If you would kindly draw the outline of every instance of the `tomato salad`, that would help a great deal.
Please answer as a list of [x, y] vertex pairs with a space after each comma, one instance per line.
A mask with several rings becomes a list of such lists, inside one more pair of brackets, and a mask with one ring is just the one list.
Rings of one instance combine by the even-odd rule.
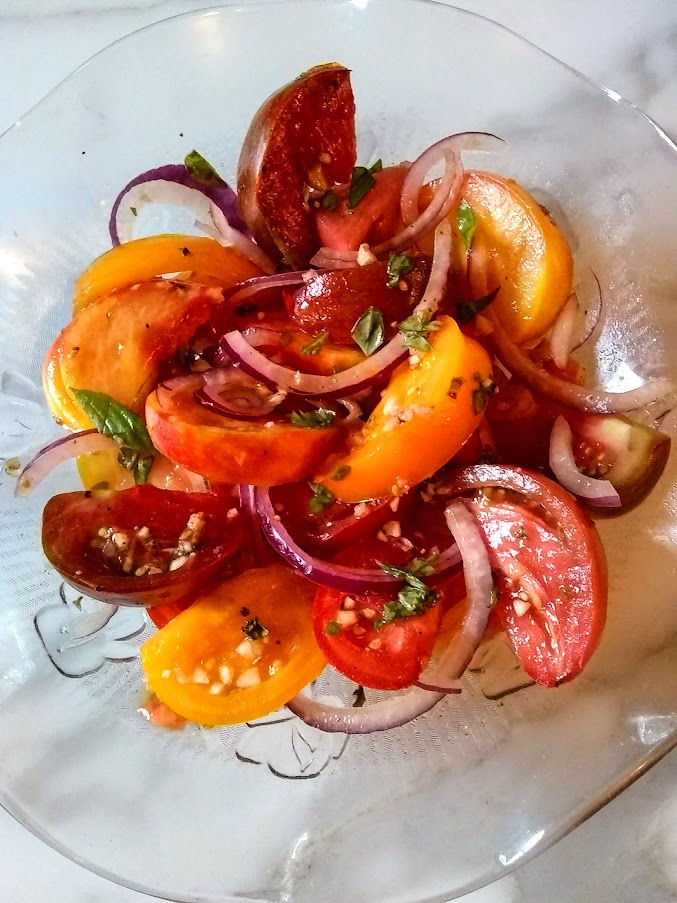
[[[577, 676], [593, 654], [604, 626], [607, 596], [605, 556], [591, 515], [626, 512], [649, 494], [666, 464], [670, 439], [626, 416], [672, 391], [666, 381], [654, 380], [631, 392], [611, 393], [589, 386], [571, 351], [589, 337], [589, 324], [581, 336], [570, 246], [548, 211], [515, 181], [491, 172], [465, 169], [460, 159], [467, 150], [499, 156], [502, 139], [481, 132], [450, 135], [409, 163], [357, 165], [354, 101], [348, 69], [334, 63], [313, 68], [272, 95], [256, 113], [242, 146], [236, 195], [200, 153], [144, 173], [123, 187], [110, 215], [111, 249], [93, 262], [76, 281], [73, 316], [46, 354], [44, 389], [53, 417], [70, 432], [35, 456], [19, 477], [18, 494], [27, 493], [67, 458], [76, 458], [85, 490], [56, 496], [44, 508], [42, 537], [45, 555], [65, 580], [84, 593], [113, 604], [146, 606], [157, 631], [140, 650], [147, 684], [174, 727], [176, 716], [205, 725], [238, 724], [285, 706], [322, 731], [370, 732], [403, 725], [461, 689], [460, 679], [485, 635], [504, 629], [528, 676], [550, 688]], [[329, 665], [362, 687], [389, 692], [380, 701], [355, 707], [329, 705], [302, 692]], [[200, 235], [133, 236], [141, 208], [154, 203], [183, 205], [194, 212]]]

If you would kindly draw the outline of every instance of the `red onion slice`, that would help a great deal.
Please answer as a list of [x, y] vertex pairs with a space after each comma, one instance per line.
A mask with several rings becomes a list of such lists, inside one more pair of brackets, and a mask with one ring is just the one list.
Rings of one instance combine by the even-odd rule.
[[452, 244], [452, 231], [451, 226], [447, 220], [443, 220], [436, 228], [434, 243], [434, 248], [430, 276], [423, 296], [413, 312], [417, 315], [427, 314], [430, 318], [436, 312], [445, 292], [451, 260]]
[[378, 377], [387, 375], [406, 359], [407, 351], [403, 338], [400, 333], [377, 352], [355, 366], [332, 376], [322, 376], [299, 372], [273, 362], [251, 346], [243, 334], [237, 331], [232, 331], [221, 338], [220, 349], [246, 373], [262, 381], [286, 391], [305, 396], [320, 396], [324, 398], [338, 398], [354, 394], [372, 385]]
[[74, 433], [58, 439], [38, 452], [23, 470], [19, 476], [15, 492], [16, 496], [24, 496], [30, 492], [58, 465], [77, 456], [103, 450], [118, 449], [118, 444], [113, 440], [101, 434], [95, 429]]
[[[295, 271], [284, 273], [253, 277], [240, 283], [231, 294], [226, 296], [230, 305], [239, 304], [255, 295], [260, 291], [267, 289], [300, 284], [308, 280], [305, 273]], [[316, 275], [312, 271], [312, 276]]]
[[530, 387], [562, 403], [587, 411], [597, 413], [623, 413], [644, 407], [664, 397], [674, 391], [674, 385], [667, 379], [654, 379], [639, 388], [625, 392], [615, 393], [592, 389], [568, 382], [548, 373], [530, 359], [511, 339], [493, 312], [488, 312], [494, 328], [491, 337], [498, 357], [511, 373]]
[[506, 141], [492, 134], [483, 132], [465, 132], [452, 135], [440, 140], [429, 148], [412, 164], [402, 185], [401, 198], [401, 212], [404, 223], [408, 226], [415, 222], [419, 215], [419, 192], [431, 168], [442, 159], [443, 150], [448, 149], [459, 155], [465, 151], [478, 151], [490, 153], [501, 152], [505, 149]]
[[198, 217], [204, 219], [209, 216], [211, 203], [214, 203], [235, 229], [245, 236], [250, 235], [239, 213], [237, 196], [229, 186], [217, 187], [208, 186], [193, 179], [184, 164], [168, 164], [145, 172], [132, 179], [117, 196], [112, 208], [109, 223], [109, 230], [113, 246], [133, 239], [138, 212], [149, 204], [160, 203], [182, 206], [194, 211]]
[[619, 507], [621, 503], [620, 496], [611, 482], [607, 480], [591, 478], [580, 472], [576, 464], [573, 452], [572, 432], [568, 423], [564, 417], [559, 416], [554, 423], [551, 435], [549, 454], [549, 463], [552, 471], [560, 484], [575, 495], [585, 499], [594, 505], [602, 507]]
[[445, 517], [462, 555], [468, 593], [468, 607], [461, 627], [435, 666], [422, 674], [421, 679], [426, 686], [440, 686], [439, 693], [417, 686], [405, 693], [358, 709], [328, 705], [299, 694], [286, 704], [290, 710], [308, 724], [326, 732], [367, 733], [386, 730], [400, 726], [429, 711], [448, 694], [459, 690], [457, 682], [472, 658], [485, 631], [492, 603], [493, 580], [488, 556], [478, 526], [462, 502], [454, 501], [446, 508]]
[[258, 245], [236, 228], [231, 225], [222, 208], [217, 203], [211, 202], [209, 209], [209, 214], [215, 230], [214, 236], [219, 243], [226, 247], [232, 247], [236, 249], [267, 274], [274, 274], [277, 266]]
[[237, 488], [242, 511], [246, 514], [250, 537], [252, 545], [251, 549], [254, 561], [259, 566], [263, 566], [269, 562], [270, 556], [270, 548], [262, 534], [261, 525], [256, 504], [256, 487], [248, 484], [239, 484]]
[[552, 329], [550, 340], [551, 357], [556, 367], [562, 370], [566, 369], [573, 347], [573, 337], [578, 311], [578, 304], [576, 294], [571, 294], [558, 317]]
[[286, 396], [285, 392], [272, 392], [268, 386], [261, 383], [239, 369], [232, 366], [224, 368], [216, 368], [203, 373], [204, 383], [195, 393], [195, 397], [203, 406], [220, 415], [239, 420], [252, 420], [270, 415]]

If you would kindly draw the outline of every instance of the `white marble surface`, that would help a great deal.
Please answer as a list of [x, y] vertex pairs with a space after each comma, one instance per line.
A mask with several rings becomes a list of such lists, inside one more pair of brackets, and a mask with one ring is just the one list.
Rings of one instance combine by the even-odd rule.
[[[598, 903], [667, 903], [677, 898], [677, 754], [671, 755], [598, 814], [550, 850], [498, 884], [465, 898], [470, 903], [574, 903], [594, 900]], [[551, 0], [546, 4], [533, 0], [468, 0], [457, 4], [496, 19], [568, 63], [628, 98], [658, 120], [671, 135], [677, 136], [677, 3], [672, 0]], [[136, 29], [171, 15], [207, 5], [198, 0], [0, 0], [0, 133], [9, 126], [65, 76], [100, 48]], [[87, 872], [47, 848], [0, 810], [0, 901], [15, 903], [138, 903], [149, 898], [111, 884]]]

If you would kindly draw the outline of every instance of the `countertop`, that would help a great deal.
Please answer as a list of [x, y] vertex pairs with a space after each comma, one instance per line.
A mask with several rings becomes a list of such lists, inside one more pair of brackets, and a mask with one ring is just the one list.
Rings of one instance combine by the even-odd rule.
[[[603, 810], [547, 852], [502, 881], [463, 899], [469, 903], [570, 903], [594, 900], [599, 903], [664, 903], [677, 899], [677, 753], [673, 753]], [[456, 4], [497, 20], [644, 109], [673, 137], [677, 136], [677, 3], [671, 0], [551, 0], [547, 5], [530, 0], [468, 0]], [[0, 134], [63, 78], [102, 47], [132, 31], [165, 17], [208, 5], [195, 0], [0, 0]], [[68, 861], [43, 844], [0, 809], [0, 900], [15, 903], [140, 903], [149, 897], [115, 886]]]

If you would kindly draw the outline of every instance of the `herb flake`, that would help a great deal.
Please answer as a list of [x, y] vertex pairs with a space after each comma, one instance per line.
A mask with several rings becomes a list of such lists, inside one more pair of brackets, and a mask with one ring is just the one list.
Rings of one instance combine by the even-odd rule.
[[500, 285], [491, 292], [485, 296], [477, 299], [465, 300], [459, 300], [457, 303], [456, 319], [459, 325], [465, 325], [472, 321], [475, 317], [493, 302], [500, 289]]
[[262, 639], [269, 634], [269, 630], [261, 624], [256, 616], [255, 617], [247, 621], [245, 625], [241, 628], [243, 633], [252, 640], [254, 641]]
[[426, 336], [431, 332], [438, 328], [439, 324], [435, 321], [431, 321], [429, 314], [425, 313], [412, 315], [398, 324], [398, 328], [404, 337], [404, 342], [407, 347], [413, 350], [426, 353], [431, 350], [431, 346]]
[[429, 589], [422, 578], [431, 576], [435, 571], [435, 558], [427, 559], [415, 558], [407, 565], [401, 568], [380, 562], [379, 565], [384, 572], [405, 581], [405, 586], [398, 594], [396, 599], [385, 604], [381, 618], [373, 623], [376, 628], [382, 627], [393, 621], [421, 614], [438, 601], [439, 591]]
[[332, 492], [321, 483], [309, 482], [309, 486], [313, 494], [309, 502], [309, 511], [314, 514], [318, 514], [322, 512], [326, 506], [332, 503], [335, 498]]
[[226, 183], [214, 168], [197, 150], [193, 149], [184, 159], [184, 163], [189, 174], [194, 180], [202, 184], [212, 187], [225, 187]]
[[482, 413], [486, 407], [488, 401], [497, 389], [496, 383], [489, 377], [484, 378], [477, 372], [473, 377], [478, 387], [472, 392], [472, 404], [473, 412], [477, 415]]
[[461, 200], [457, 214], [457, 226], [458, 230], [461, 235], [466, 251], [470, 249], [476, 227], [476, 218], [473, 209], [465, 200]]
[[331, 636], [335, 636], [339, 635], [341, 631], [340, 627], [336, 621], [330, 621], [325, 625], [324, 632], [325, 634]]
[[358, 685], [354, 691], [352, 695], [354, 700], [352, 707], [360, 708], [364, 706], [366, 702], [366, 695], [364, 689], [362, 685]]
[[373, 307], [369, 307], [356, 322], [351, 331], [351, 335], [356, 343], [365, 355], [369, 356], [375, 352], [383, 344], [385, 332], [383, 314], [378, 308]]
[[373, 187], [375, 183], [373, 174], [382, 170], [382, 162], [379, 158], [372, 166], [368, 168], [360, 166], [354, 168], [351, 175], [350, 184], [348, 195], [348, 207], [352, 210], [360, 203]]
[[331, 426], [337, 414], [329, 409], [319, 408], [312, 411], [293, 411], [290, 415], [290, 421], [292, 425], [301, 428], [322, 429]]
[[347, 477], [351, 472], [351, 466], [343, 464], [338, 466], [332, 473], [329, 478], [334, 481], [341, 481]]
[[387, 287], [393, 289], [397, 287], [402, 276], [407, 274], [413, 269], [414, 263], [413, 259], [410, 255], [391, 252], [387, 266]]
[[311, 356], [316, 355], [322, 350], [328, 338], [328, 331], [324, 331], [320, 333], [308, 343], [300, 349], [302, 354]]
[[329, 190], [325, 192], [320, 201], [320, 204], [322, 208], [327, 210], [331, 210], [335, 209], [338, 203], [338, 198], [336, 194], [333, 190]]

